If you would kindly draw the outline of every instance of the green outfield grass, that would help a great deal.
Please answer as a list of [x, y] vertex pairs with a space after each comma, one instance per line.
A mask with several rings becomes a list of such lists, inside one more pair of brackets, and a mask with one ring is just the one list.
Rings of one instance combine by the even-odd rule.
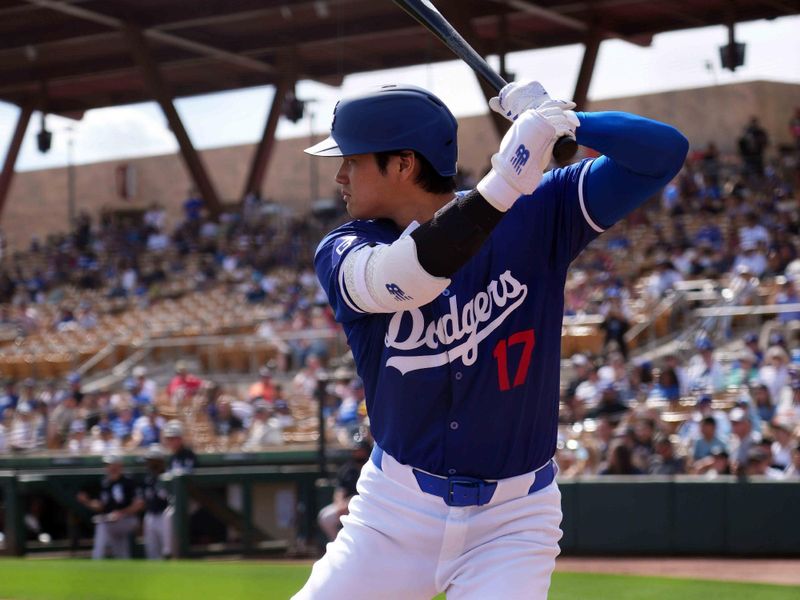
[[[207, 561], [155, 563], [143, 561], [116, 561], [94, 562], [86, 560], [1, 559], [0, 564], [0, 600], [125, 600], [286, 599], [302, 586], [310, 570], [308, 565], [244, 562], [215, 562]], [[707, 600], [717, 598], [728, 600], [770, 600], [797, 599], [800, 595], [800, 588], [796, 587], [632, 576], [555, 573], [550, 596], [551, 600]], [[380, 600], [380, 593], [373, 597]]]

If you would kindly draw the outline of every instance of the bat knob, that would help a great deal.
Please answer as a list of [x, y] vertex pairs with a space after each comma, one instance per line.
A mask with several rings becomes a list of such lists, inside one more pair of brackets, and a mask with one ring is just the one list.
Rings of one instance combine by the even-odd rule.
[[553, 150], [553, 157], [557, 162], [562, 164], [568, 161], [576, 154], [578, 147], [576, 140], [570, 136], [563, 136], [556, 141]]

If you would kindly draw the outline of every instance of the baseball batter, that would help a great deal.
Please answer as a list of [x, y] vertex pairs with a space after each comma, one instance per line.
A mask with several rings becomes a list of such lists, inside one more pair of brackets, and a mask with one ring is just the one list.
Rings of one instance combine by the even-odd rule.
[[[560, 493], [554, 481], [564, 284], [570, 263], [589, 242], [664, 186], [679, 171], [687, 151], [687, 140], [673, 127], [621, 112], [574, 113], [574, 103], [551, 100], [538, 82], [508, 84], [489, 105], [513, 122], [492, 159], [492, 169], [473, 191], [454, 192], [457, 152], [456, 119], [436, 96], [417, 87], [389, 85], [336, 104], [330, 138], [306, 150], [309, 154], [343, 157], [336, 179], [353, 220], [327, 235], [316, 250], [315, 267], [338, 321], [344, 326], [364, 387], [376, 447], [363, 471], [341, 531], [295, 599], [428, 599], [445, 590], [449, 599], [546, 598], [561, 535]], [[545, 173], [556, 138], [569, 134], [604, 156]]]

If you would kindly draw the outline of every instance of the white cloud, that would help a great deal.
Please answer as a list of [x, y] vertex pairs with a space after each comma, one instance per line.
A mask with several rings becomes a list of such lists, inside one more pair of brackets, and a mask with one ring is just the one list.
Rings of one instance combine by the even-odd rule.
[[75, 158], [77, 163], [82, 163], [119, 158], [176, 152], [178, 144], [159, 111], [141, 110], [145, 107], [124, 106], [106, 109], [89, 111], [77, 125], [75, 133], [76, 138]]

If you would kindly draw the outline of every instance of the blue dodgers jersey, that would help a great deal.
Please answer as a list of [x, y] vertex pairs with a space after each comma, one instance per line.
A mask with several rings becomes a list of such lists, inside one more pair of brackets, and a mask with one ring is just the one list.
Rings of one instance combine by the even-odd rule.
[[557, 436], [561, 337], [565, 280], [569, 264], [600, 231], [583, 206], [583, 180], [591, 161], [586, 161], [547, 173], [534, 194], [519, 199], [475, 255], [452, 278], [451, 284], [435, 301], [416, 309], [389, 314], [365, 314], [354, 304], [341, 283], [340, 268], [345, 255], [367, 244], [392, 243], [402, 234], [390, 220], [352, 221], [334, 230], [320, 244], [315, 257], [316, 272], [352, 348], [358, 374], [363, 378], [372, 433], [378, 445], [402, 463], [444, 476], [457, 474], [488, 479], [512, 477], [539, 468], [554, 455]]

